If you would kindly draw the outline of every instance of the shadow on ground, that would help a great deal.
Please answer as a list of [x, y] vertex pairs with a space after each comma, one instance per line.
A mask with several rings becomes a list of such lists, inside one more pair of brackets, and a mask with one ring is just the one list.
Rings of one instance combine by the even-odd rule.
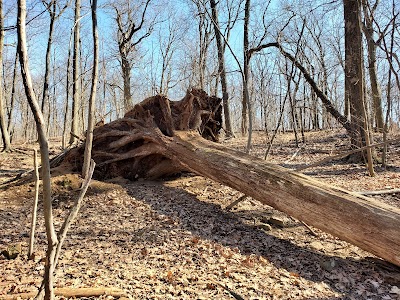
[[[260, 255], [269, 261], [277, 268], [283, 268], [290, 272], [295, 273], [308, 280], [315, 282], [324, 282], [337, 292], [344, 293], [348, 296], [356, 296], [354, 280], [362, 282], [367, 281], [372, 270], [383, 276], [385, 271], [382, 267], [375, 264], [373, 260], [365, 259], [358, 260], [351, 258], [344, 259], [340, 257], [328, 255], [299, 246], [294, 242], [276, 237], [256, 227], [244, 223], [242, 219], [234, 213], [226, 211], [216, 204], [200, 201], [197, 196], [182, 189], [169, 187], [161, 182], [144, 182], [140, 183], [134, 183], [128, 186], [128, 193], [133, 197], [150, 205], [152, 209], [161, 214], [179, 218], [183, 229], [191, 231], [193, 235], [219, 243], [233, 248], [237, 247], [244, 254]], [[335, 269], [340, 270], [340, 274], [347, 274], [347, 277], [338, 276], [334, 279], [331, 273], [322, 268], [319, 263], [334, 260], [336, 265]], [[341, 289], [336, 288], [341, 285]], [[345, 292], [342, 287], [346, 287]], [[348, 279], [352, 277], [357, 279]]]

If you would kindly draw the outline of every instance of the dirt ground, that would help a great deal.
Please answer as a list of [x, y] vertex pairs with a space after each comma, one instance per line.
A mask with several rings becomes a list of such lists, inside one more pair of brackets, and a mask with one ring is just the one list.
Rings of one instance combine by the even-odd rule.
[[[76, 223], [72, 226], [59, 262], [55, 284], [56, 288], [109, 287], [124, 290], [127, 299], [400, 299], [400, 269], [378, 259], [371, 254], [316, 229], [310, 230], [297, 220], [249, 198], [241, 202], [230, 211], [225, 207], [243, 195], [238, 191], [194, 174], [184, 174], [180, 177], [156, 181], [143, 181], [129, 182], [121, 178], [108, 182], [93, 181]], [[0, 251], [11, 245], [21, 244], [23, 253], [11, 261], [0, 255], [0, 299], [15, 294], [35, 291], [40, 284], [43, 272], [46, 242], [41, 206], [40, 204], [34, 260], [27, 260], [27, 254], [34, 185], [30, 182], [0, 190]], [[353, 191], [365, 191], [400, 188], [400, 144], [389, 146], [389, 168], [376, 167], [376, 177], [369, 177], [364, 165], [350, 164], [341, 159], [317, 167], [304, 170], [306, 174], [328, 183]], [[267, 160], [294, 169], [349, 148], [348, 140], [341, 131], [308, 132], [306, 143], [298, 152], [291, 133], [279, 135]], [[53, 196], [55, 224], [59, 229], [64, 217], [76, 198], [81, 180], [76, 174], [66, 174], [53, 177]], [[32, 168], [31, 145], [18, 145], [19, 152], [0, 155], [0, 184], [20, 173]], [[263, 156], [266, 148], [266, 137], [261, 132], [255, 135], [252, 155]], [[400, 208], [400, 194], [387, 194], [373, 197]], [[243, 137], [224, 142], [229, 147], [243, 149], [246, 141]], [[58, 153], [57, 143], [53, 143], [52, 154]], [[114, 299], [111, 295], [100, 299]]]

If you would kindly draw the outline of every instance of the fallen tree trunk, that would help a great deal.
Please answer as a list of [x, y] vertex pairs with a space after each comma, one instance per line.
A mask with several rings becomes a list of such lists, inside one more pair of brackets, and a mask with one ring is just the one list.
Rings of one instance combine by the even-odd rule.
[[[139, 177], [153, 178], [182, 170], [191, 171], [224, 184], [244, 193], [297, 219], [351, 243], [400, 267], [400, 210], [366, 197], [327, 185], [310, 177], [264, 161], [204, 139], [198, 129], [210, 120], [207, 118], [200, 120], [198, 111], [207, 115], [212, 115], [213, 107], [208, 113], [203, 109], [205, 105], [197, 105], [200, 109], [188, 109], [194, 103], [209, 103], [211, 99], [193, 90], [180, 102], [190, 114], [183, 116], [197, 119], [195, 126], [183, 126], [173, 114], [173, 104], [161, 97], [151, 98], [143, 102], [124, 118], [105, 125], [94, 131], [94, 140], [93, 157], [99, 167], [97, 177], [121, 176], [131, 179]], [[68, 154], [64, 162], [79, 161], [82, 148]], [[216, 104], [218, 98], [213, 98]], [[184, 124], [191, 123], [186, 120]]]
[[194, 133], [180, 132], [173, 137], [159, 136], [159, 142], [165, 148], [165, 153], [173, 160], [178, 161], [187, 169], [238, 190], [297, 219], [351, 243], [392, 263], [400, 266], [400, 210], [396, 208], [342, 189], [333, 187], [307, 176], [250, 156], [204, 140]]

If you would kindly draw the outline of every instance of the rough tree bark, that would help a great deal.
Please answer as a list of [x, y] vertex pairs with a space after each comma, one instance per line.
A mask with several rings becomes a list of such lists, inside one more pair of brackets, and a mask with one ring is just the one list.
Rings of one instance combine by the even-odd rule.
[[[358, 0], [344, 0], [344, 7], [345, 35], [345, 98], [349, 100], [350, 105], [351, 123], [352, 131], [349, 133], [353, 147], [361, 148], [370, 144], [369, 123], [368, 125], [367, 110], [365, 100], [365, 82], [363, 62], [363, 52], [361, 26], [361, 2]], [[374, 176], [372, 149], [367, 148], [366, 153], [366, 159], [370, 176]], [[359, 153], [351, 157], [351, 160], [358, 161], [363, 160]]]
[[[145, 128], [152, 126], [153, 118], [156, 125], [165, 136], [173, 136], [175, 130], [197, 130], [203, 137], [214, 141], [218, 141], [220, 131], [222, 127], [222, 112], [221, 99], [216, 97], [210, 97], [202, 90], [193, 89], [188, 91], [185, 97], [179, 101], [170, 101], [164, 95], [159, 95], [148, 98], [136, 106], [122, 118], [115, 121], [94, 129], [92, 156], [97, 165], [94, 177], [100, 179], [106, 179], [120, 176], [133, 180], [139, 178], [156, 178], [166, 175], [177, 173], [185, 169], [177, 163], [172, 161], [165, 156], [162, 149], [158, 147], [151, 135], [143, 134]], [[62, 167], [74, 171], [80, 171], [83, 163], [84, 146], [73, 149], [64, 159]]]
[[243, 42], [243, 55], [244, 53], [243, 62], [243, 75], [244, 79], [243, 81], [242, 104], [241, 127], [241, 131], [242, 135], [245, 135], [248, 129], [247, 126], [247, 112], [249, 108], [248, 106], [249, 98], [248, 100], [249, 95], [246, 91], [245, 83], [248, 89], [249, 69], [251, 54], [249, 51], [249, 36], [248, 38], [249, 32], [248, 27], [250, 16], [250, 0], [245, 0], [245, 12], [243, 32], [244, 33]]
[[[101, 179], [119, 176], [134, 180], [139, 177], [154, 178], [183, 170], [191, 171], [232, 187], [260, 201], [311, 225], [334, 235], [395, 264], [400, 266], [400, 258], [398, 250], [400, 246], [400, 210], [365, 197], [337, 188], [332, 187], [304, 175], [227, 148], [207, 140], [217, 141], [221, 119], [221, 99], [207, 96], [205, 92], [192, 89], [181, 101], [173, 102], [160, 95], [149, 98], [137, 105], [123, 118], [97, 128], [94, 132], [93, 157], [98, 167], [95, 176]], [[61, 165], [63, 169], [73, 166], [76, 170], [81, 166], [83, 147], [70, 150]]]

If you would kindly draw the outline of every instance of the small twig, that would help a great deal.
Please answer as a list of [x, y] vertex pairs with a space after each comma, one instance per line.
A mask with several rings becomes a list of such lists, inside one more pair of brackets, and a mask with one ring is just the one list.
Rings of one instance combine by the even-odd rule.
[[230, 210], [231, 209], [239, 203], [245, 200], [246, 200], [247, 196], [246, 195], [242, 195], [242, 196], [238, 198], [238, 199], [234, 201], [225, 208], [226, 210]]
[[214, 281], [214, 285], [215, 284], [221, 287], [225, 290], [231, 294], [231, 296], [237, 300], [244, 300], [244, 298], [242, 296], [230, 289], [226, 286], [218, 282]]
[[300, 221], [302, 225], [306, 227], [313, 236], [318, 237], [318, 235], [314, 230], [313, 231], [311, 227], [304, 222], [302, 221]]
[[318, 235], [309, 225], [302, 221], [300, 221], [290, 216], [291, 219], [296, 222], [300, 222], [304, 227], [306, 227], [313, 236], [318, 237]]
[[70, 132], [70, 136], [71, 135], [79, 140], [79, 141], [84, 142], [84, 139], [81, 137], [77, 135], [72, 132]]
[[285, 161], [283, 162], [286, 163], [287, 163], [293, 160], [302, 149], [304, 149], [304, 147], [299, 147], [291, 157]]

